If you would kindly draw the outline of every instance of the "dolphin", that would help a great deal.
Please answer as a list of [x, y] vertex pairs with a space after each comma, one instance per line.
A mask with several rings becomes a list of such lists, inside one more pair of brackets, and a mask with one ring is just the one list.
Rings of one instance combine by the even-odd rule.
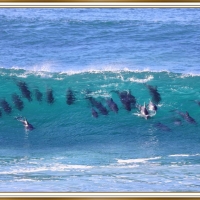
[[21, 117], [15, 117], [15, 119], [23, 123], [24, 126], [26, 130], [30, 130], [31, 132], [31, 130], [36, 129], [32, 126], [33, 125], [29, 123], [25, 117], [24, 119]]
[[168, 132], [172, 130], [167, 126], [159, 122], [158, 121], [155, 125], [154, 123], [154, 127], [158, 128], [160, 130], [164, 131], [168, 131]]
[[106, 115], [108, 115], [108, 110], [103, 106], [101, 102], [99, 102], [95, 99], [92, 97], [87, 97], [88, 100], [89, 98], [90, 104], [91, 102], [92, 106], [96, 107], [101, 113], [101, 114]]
[[122, 91], [124, 92], [119, 92], [119, 95], [121, 102], [124, 106], [127, 111], [131, 111], [131, 104], [127, 96], [128, 96], [128, 92], [126, 91]]
[[178, 110], [172, 110], [169, 112], [175, 112], [180, 115], [183, 119], [186, 119], [184, 120], [192, 124], [197, 124], [197, 121], [196, 123], [195, 119], [192, 118], [187, 111], [185, 113]]
[[15, 105], [16, 108], [20, 111], [24, 108], [24, 104], [22, 100], [21, 101], [20, 96], [15, 93], [13, 93], [12, 96], [12, 100]]
[[146, 119], [147, 119], [151, 116], [150, 115], [147, 109], [146, 110], [146, 105], [144, 102], [144, 106], [138, 105], [135, 106], [138, 108], [139, 112], [135, 113], [132, 114], [142, 117], [144, 117]]
[[94, 118], [98, 118], [98, 114], [96, 110], [93, 108], [91, 110], [92, 115]]
[[157, 87], [154, 87], [150, 85], [146, 84], [145, 83], [146, 86], [149, 90], [150, 94], [152, 97], [152, 101], [157, 104], [161, 101], [160, 93], [157, 91]]
[[134, 97], [131, 93], [131, 90], [129, 90], [129, 92], [127, 94], [127, 98], [131, 105], [131, 107], [134, 107], [135, 109], [136, 105], [136, 100], [135, 95]]
[[135, 107], [136, 103], [136, 98], [131, 94], [131, 90], [128, 91], [130, 92], [125, 91], [119, 92], [121, 91], [112, 91], [110, 92], [114, 92], [118, 94], [121, 102], [124, 106], [127, 111], [131, 111], [131, 108], [134, 107], [135, 109], [136, 105]]
[[146, 110], [146, 105], [144, 102], [144, 106], [141, 106], [140, 109], [140, 114], [146, 119], [148, 119], [149, 115], [149, 113], [147, 109]]
[[55, 100], [53, 94], [53, 90], [51, 89], [47, 89], [46, 93], [46, 97], [47, 103], [52, 104], [53, 104]]
[[73, 104], [76, 98], [75, 97], [73, 92], [70, 88], [67, 90], [66, 99], [66, 103], [69, 105]]
[[187, 111], [185, 113], [178, 111], [180, 112], [178, 112], [181, 117], [182, 115], [183, 120], [184, 119], [188, 122], [192, 124], [197, 124], [197, 123], [194, 118], [191, 117]]
[[147, 110], [145, 102], [144, 101], [144, 106], [138, 105], [137, 103], [136, 108], [138, 108], [139, 112], [135, 113], [132, 114], [142, 117], [144, 117], [146, 119], [150, 118], [151, 117], [155, 116], [156, 113], [151, 113]]
[[0, 101], [0, 105], [3, 109], [5, 113], [6, 112], [8, 114], [10, 114], [12, 111], [12, 109], [9, 104], [5, 99], [1, 99]]
[[157, 107], [151, 100], [148, 105], [148, 110], [151, 111], [157, 112], [155, 111], [157, 111]]
[[111, 97], [110, 99], [108, 99], [106, 100], [107, 104], [112, 111], [116, 113], [118, 113], [118, 109], [119, 110], [117, 105], [113, 100]]
[[21, 91], [23, 97], [24, 97], [28, 99], [28, 101], [32, 101], [32, 95], [29, 89], [28, 88], [26, 83], [22, 81], [19, 81], [18, 80], [17, 85]]
[[35, 94], [36, 100], [40, 102], [42, 101], [43, 95], [39, 90], [40, 89], [36, 89], [34, 90]]

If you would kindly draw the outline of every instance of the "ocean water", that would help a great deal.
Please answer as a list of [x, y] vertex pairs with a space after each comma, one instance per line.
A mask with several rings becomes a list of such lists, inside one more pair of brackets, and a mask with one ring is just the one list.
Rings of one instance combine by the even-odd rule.
[[[199, 105], [200, 97], [200, 55], [200, 13], [198, 9], [127, 8], [56, 8], [52, 9], [42, 8], [1, 8], [0, 13], [0, 102], [1, 109], [0, 126], [0, 192], [200, 192], [200, 186], [200, 109]], [[158, 109], [155, 115], [146, 120], [142, 117], [135, 115], [139, 112], [138, 105], [148, 104], [155, 94], [160, 95], [161, 100], [156, 103]], [[132, 106], [129, 111], [125, 108], [119, 96], [124, 92], [130, 93], [136, 98], [136, 107]], [[27, 130], [15, 117], [25, 117], [32, 125], [34, 130]], [[107, 102], [111, 97], [119, 109], [117, 113], [110, 109]], [[67, 104], [67, 92], [71, 88], [71, 105]], [[36, 89], [42, 93], [42, 99], [38, 101], [35, 94]], [[53, 97], [48, 102], [47, 93], [51, 89]], [[102, 113], [99, 107], [100, 103], [109, 113]], [[98, 114], [98, 118], [93, 117], [91, 111], [92, 107]], [[152, 95], [147, 86], [155, 88]], [[186, 112], [194, 119], [195, 123], [187, 117]], [[18, 102], [12, 95], [18, 95]]]

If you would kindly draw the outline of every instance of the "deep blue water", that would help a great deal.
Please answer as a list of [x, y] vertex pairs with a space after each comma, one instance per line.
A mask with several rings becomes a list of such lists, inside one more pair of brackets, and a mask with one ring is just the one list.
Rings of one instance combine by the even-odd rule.
[[[30, 8], [0, 9], [0, 105], [1, 109], [0, 128], [0, 192], [8, 192], [131, 192], [200, 192], [200, 136], [199, 120], [200, 83], [199, 58], [200, 38], [200, 14], [199, 9], [194, 9], [128, 8], [111, 9], [87, 8], [62, 9]], [[158, 107], [156, 115], [147, 120], [136, 115], [138, 105], [148, 104], [153, 98], [147, 86], [151, 86], [159, 93], [161, 100], [155, 103]], [[130, 93], [136, 98], [136, 107], [132, 106], [128, 112], [119, 97], [124, 92]], [[36, 128], [31, 131], [27, 131], [21, 122], [14, 119], [20, 116], [25, 117]], [[106, 103], [111, 97], [118, 107], [118, 113], [113, 112]], [[15, 92], [24, 105], [20, 111], [12, 97]], [[90, 98], [99, 103], [108, 111], [104, 116], [95, 104], [90, 102]], [[71, 88], [73, 100], [71, 105], [67, 104], [66, 97], [68, 89]], [[31, 100], [27, 99], [19, 84], [24, 84], [29, 92]], [[53, 94], [54, 101], [48, 104], [47, 93], [50, 88]], [[41, 101], [37, 101], [35, 94], [37, 88], [43, 95]], [[187, 122], [186, 110], [196, 123]], [[98, 112], [98, 118], [93, 117], [91, 113], [92, 108]], [[9, 104], [10, 110], [4, 105], [5, 101]]]

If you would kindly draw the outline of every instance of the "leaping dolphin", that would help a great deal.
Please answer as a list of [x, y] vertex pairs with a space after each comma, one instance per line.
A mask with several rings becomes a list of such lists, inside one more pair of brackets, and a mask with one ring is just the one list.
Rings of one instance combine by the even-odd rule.
[[151, 100], [148, 105], [149, 112], [150, 111], [152, 111], [156, 112], [157, 111], [157, 107]]
[[146, 105], [144, 102], [144, 106], [141, 106], [140, 109], [140, 113], [146, 120], [149, 116], [149, 113], [147, 109], [146, 110]]
[[30, 130], [31, 132], [31, 130], [36, 129], [32, 126], [33, 125], [29, 123], [25, 117], [23, 120], [23, 117], [15, 117], [15, 119], [23, 123], [24, 126], [26, 130]]
[[139, 112], [135, 113], [133, 113], [133, 114], [144, 118], [147, 119], [156, 115], [156, 112], [152, 113], [147, 110], [145, 102], [144, 101], [144, 106], [138, 105], [135, 106], [138, 108]]
[[151, 118], [151, 116], [146, 108], [146, 104], [144, 102], [144, 106], [137, 105], [137, 107], [139, 110], [139, 112], [133, 114], [141, 117], [145, 117], [143, 118], [148, 119], [150, 116]]

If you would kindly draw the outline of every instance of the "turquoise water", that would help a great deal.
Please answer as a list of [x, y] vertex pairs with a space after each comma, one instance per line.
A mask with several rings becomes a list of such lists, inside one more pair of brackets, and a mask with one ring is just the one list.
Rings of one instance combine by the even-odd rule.
[[[199, 145], [200, 139], [199, 116], [200, 108], [198, 104], [200, 97], [199, 82], [200, 84], [198, 47], [199, 41], [199, 9], [0, 9], [1, 36], [0, 45], [0, 100], [6, 100], [12, 110], [8, 114], [1, 102], [0, 135], [0, 192], [8, 192], [51, 192], [158, 192], [162, 191], [173, 192], [182, 192], [200, 191], [199, 160], [200, 152]], [[130, 91], [136, 99], [136, 105], [148, 104], [152, 97], [146, 84], [156, 87], [161, 97], [156, 115], [147, 120], [136, 115], [138, 109], [134, 107], [128, 112], [123, 105], [117, 92]], [[90, 103], [88, 96], [99, 102], [108, 110], [108, 114], [104, 115]], [[35, 129], [31, 131], [26, 130], [21, 122], [17, 121], [14, 117], [25, 116]], [[69, 87], [75, 96], [74, 101], [70, 106], [66, 102], [66, 95]], [[106, 103], [109, 98], [113, 99], [119, 109], [118, 113], [113, 112]], [[18, 110], [11, 96], [15, 93], [23, 103], [23, 108]], [[19, 87], [19, 83], [25, 83], [32, 100], [28, 100]], [[179, 114], [187, 112], [195, 120], [197, 124], [190, 123]], [[47, 92], [50, 88], [52, 92], [54, 100], [51, 104], [47, 100]], [[42, 98], [39, 102], [35, 95], [36, 88], [42, 93]], [[91, 111], [92, 106], [98, 113], [98, 118], [93, 117]]]

